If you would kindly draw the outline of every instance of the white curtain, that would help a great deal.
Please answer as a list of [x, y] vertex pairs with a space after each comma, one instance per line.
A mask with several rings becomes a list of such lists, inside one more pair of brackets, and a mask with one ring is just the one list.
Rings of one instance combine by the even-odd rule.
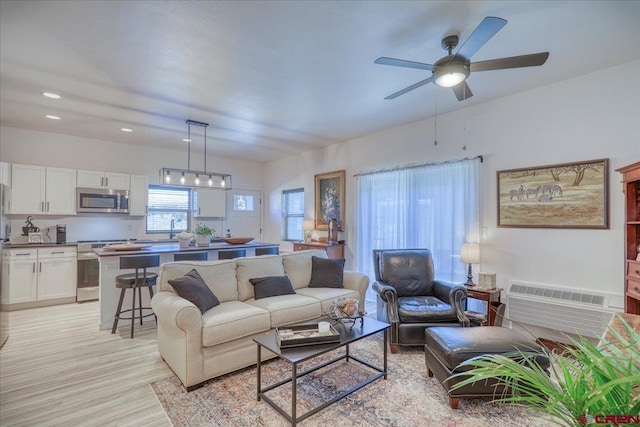
[[[479, 239], [479, 158], [453, 162], [404, 168], [396, 170], [368, 173], [356, 176], [357, 189], [356, 222], [357, 271], [367, 274], [373, 283], [374, 279], [372, 249], [423, 248], [431, 249], [437, 279], [463, 283], [466, 279], [466, 265], [459, 261], [460, 250], [463, 243], [477, 243]], [[375, 300], [369, 290], [367, 300]]]

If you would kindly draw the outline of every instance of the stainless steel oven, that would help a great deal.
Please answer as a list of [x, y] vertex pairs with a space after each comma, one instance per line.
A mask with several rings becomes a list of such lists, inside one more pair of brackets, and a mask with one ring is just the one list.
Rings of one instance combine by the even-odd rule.
[[82, 302], [87, 301], [98, 300], [99, 296], [99, 261], [98, 257], [93, 250], [95, 248], [100, 248], [108, 244], [118, 242], [123, 242], [126, 240], [119, 240], [115, 241], [84, 241], [78, 242], [77, 251], [77, 302]]

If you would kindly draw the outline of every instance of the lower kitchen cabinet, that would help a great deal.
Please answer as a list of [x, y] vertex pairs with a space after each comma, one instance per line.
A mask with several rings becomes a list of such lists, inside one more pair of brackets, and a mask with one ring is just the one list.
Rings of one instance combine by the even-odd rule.
[[74, 302], [76, 294], [76, 268], [77, 262], [76, 247], [48, 247], [36, 249], [26, 248], [9, 249], [3, 252], [2, 305], [8, 309], [28, 308], [59, 303]]
[[3, 252], [2, 285], [2, 304], [15, 304], [36, 301], [37, 297], [37, 249], [27, 250], [26, 249], [20, 250], [6, 250]]

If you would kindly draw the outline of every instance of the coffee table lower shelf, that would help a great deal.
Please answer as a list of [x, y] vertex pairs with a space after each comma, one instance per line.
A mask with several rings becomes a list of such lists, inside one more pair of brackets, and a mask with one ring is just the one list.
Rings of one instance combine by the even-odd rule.
[[[298, 423], [378, 379], [387, 377], [387, 364], [388, 324], [368, 318], [370, 328], [355, 328], [342, 334], [342, 343], [311, 346], [300, 349], [282, 349], [275, 352], [280, 358], [291, 365], [291, 377], [262, 388], [261, 357], [262, 346], [271, 351], [274, 350], [271, 337], [267, 336], [254, 339], [257, 345], [257, 401], [263, 400], [290, 422], [293, 427]], [[329, 400], [301, 415], [297, 415], [297, 379], [337, 362], [342, 360], [357, 362], [374, 370], [375, 374]], [[383, 330], [384, 339], [383, 352], [383, 367], [376, 366], [349, 353], [349, 344]], [[291, 414], [288, 413], [265, 394], [265, 393], [291, 382]], [[347, 350], [344, 354], [304, 371], [298, 373], [298, 364], [342, 347]]]

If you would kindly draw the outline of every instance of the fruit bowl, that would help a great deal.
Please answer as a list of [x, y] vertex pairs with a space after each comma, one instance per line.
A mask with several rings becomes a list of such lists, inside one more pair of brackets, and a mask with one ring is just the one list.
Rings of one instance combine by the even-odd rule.
[[330, 310], [329, 317], [335, 320], [347, 319], [351, 319], [355, 318], [360, 317], [360, 313], [358, 309], [359, 303], [357, 299], [353, 298], [339, 298], [333, 302], [333, 304]]
[[235, 238], [224, 238], [223, 241], [229, 244], [234, 244], [232, 245], [240, 244], [244, 244], [249, 242], [253, 240], [253, 238], [249, 237], [239, 237]]

